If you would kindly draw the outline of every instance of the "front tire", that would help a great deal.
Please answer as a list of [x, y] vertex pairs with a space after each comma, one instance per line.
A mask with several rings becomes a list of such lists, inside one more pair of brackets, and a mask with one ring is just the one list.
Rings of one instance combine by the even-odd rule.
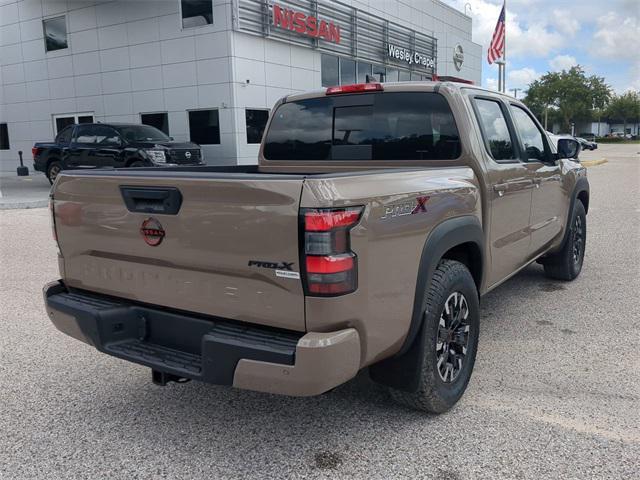
[[433, 413], [442, 413], [450, 409], [461, 398], [470, 380], [475, 360], [479, 335], [479, 301], [475, 283], [468, 269], [460, 262], [444, 259], [439, 264], [434, 273], [433, 278], [426, 292], [425, 310], [421, 332], [415, 341], [423, 342], [421, 353], [421, 367], [418, 371], [417, 388], [413, 392], [390, 387], [391, 396], [398, 402], [415, 409]]
[[565, 243], [560, 251], [543, 259], [542, 262], [544, 267], [545, 275], [550, 278], [567, 281], [573, 280], [580, 274], [583, 264], [586, 245], [586, 212], [584, 206], [581, 201], [577, 200], [574, 207], [568, 228], [570, 229]]
[[56, 179], [58, 175], [62, 170], [62, 166], [60, 162], [58, 161], [52, 161], [47, 168], [47, 177], [51, 185], [52, 184], [53, 184]]

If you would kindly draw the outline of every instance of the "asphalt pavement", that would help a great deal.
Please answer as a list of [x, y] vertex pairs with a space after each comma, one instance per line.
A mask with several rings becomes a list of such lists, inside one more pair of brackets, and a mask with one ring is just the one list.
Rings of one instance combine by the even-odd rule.
[[30, 167], [28, 176], [17, 176], [16, 171], [0, 171], [0, 210], [13, 209], [36, 208], [46, 207], [48, 204], [48, 198], [51, 186], [45, 175], [39, 172], [33, 172]]
[[46, 208], [0, 211], [0, 475], [1, 479], [106, 478], [112, 479], [201, 478], [314, 478], [387, 479], [391, 478], [478, 479], [623, 479], [638, 478], [640, 464], [640, 164], [639, 145], [603, 146], [592, 158], [607, 157], [608, 163], [588, 169], [592, 188], [585, 264], [581, 276], [571, 284], [548, 280], [535, 264], [483, 298], [480, 345], [475, 370], [466, 394], [454, 409], [441, 416], [430, 416], [395, 405], [384, 390], [363, 375], [325, 395], [311, 398], [289, 398], [191, 382], [183, 385], [153, 386], [148, 369], [109, 357], [56, 331], [44, 312], [40, 290], [45, 282], [58, 278], [56, 255]]

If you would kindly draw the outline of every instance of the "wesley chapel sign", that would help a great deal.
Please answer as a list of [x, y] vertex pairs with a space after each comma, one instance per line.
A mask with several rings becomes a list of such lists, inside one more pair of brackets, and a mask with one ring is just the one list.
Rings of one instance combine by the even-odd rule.
[[393, 59], [406, 62], [409, 66], [413, 65], [417, 65], [431, 68], [435, 68], [435, 62], [433, 58], [419, 52], [407, 50], [406, 48], [396, 46], [392, 44], [387, 44], [387, 56]]

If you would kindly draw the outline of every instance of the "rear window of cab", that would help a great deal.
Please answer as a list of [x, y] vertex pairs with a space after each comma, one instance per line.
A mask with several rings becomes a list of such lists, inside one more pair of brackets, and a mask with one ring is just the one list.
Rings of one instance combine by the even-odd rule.
[[268, 160], [427, 160], [450, 160], [458, 158], [461, 150], [459, 134], [454, 118], [448, 103], [442, 95], [430, 92], [383, 92], [365, 94], [330, 96], [284, 103], [276, 110], [265, 138], [264, 157]]

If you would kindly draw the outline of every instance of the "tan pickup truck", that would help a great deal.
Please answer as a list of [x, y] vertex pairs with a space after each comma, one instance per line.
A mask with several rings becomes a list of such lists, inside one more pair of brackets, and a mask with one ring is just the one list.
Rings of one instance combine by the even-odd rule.
[[388, 385], [393, 397], [408, 405], [431, 412], [445, 412], [462, 396], [471, 376], [479, 338], [479, 298], [534, 261], [541, 263], [549, 277], [570, 281], [580, 273], [584, 257], [589, 190], [585, 169], [573, 159], [580, 150], [576, 141], [564, 138], [556, 147], [524, 105], [513, 98], [471, 86], [446, 83], [355, 84], [284, 98], [275, 105], [262, 142], [258, 166], [141, 168], [61, 172], [52, 190], [53, 231], [59, 248], [60, 280], [44, 287], [47, 314], [59, 330], [112, 356], [149, 366], [156, 384], [189, 379], [285, 395], [317, 395], [344, 383], [366, 367], [374, 381]]

